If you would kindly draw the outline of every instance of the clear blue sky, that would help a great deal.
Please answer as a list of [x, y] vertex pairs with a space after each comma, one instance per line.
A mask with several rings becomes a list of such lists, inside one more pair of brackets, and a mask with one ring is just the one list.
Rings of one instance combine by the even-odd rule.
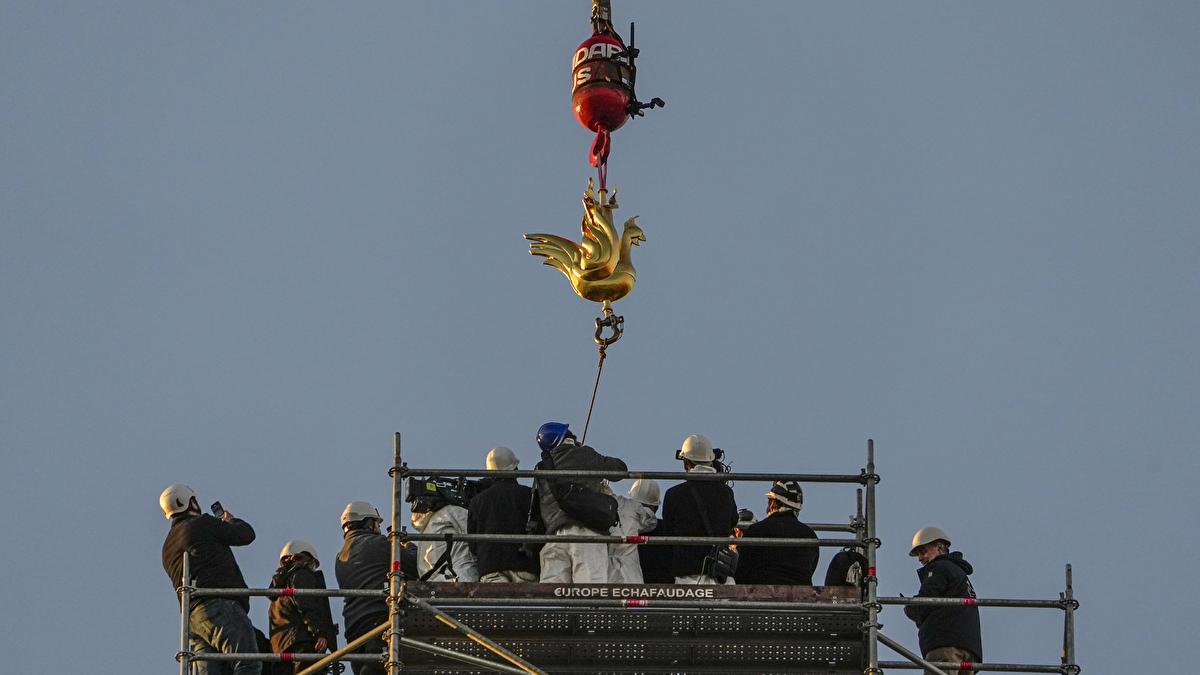
[[[1055, 597], [1068, 561], [1076, 567], [1080, 659], [1087, 673], [1155, 672], [1178, 668], [1197, 595], [1187, 575], [1196, 556], [1200, 298], [1200, 6], [1191, 2], [822, 3], [613, 1], [618, 25], [638, 19], [641, 94], [669, 104], [616, 133], [609, 181], [620, 188], [622, 217], [638, 214], [649, 241], [635, 252], [640, 284], [619, 306], [628, 334], [611, 352], [589, 441], [643, 469], [674, 469], [673, 451], [687, 433], [707, 433], [741, 470], [856, 472], [869, 436], [878, 442], [882, 593], [913, 593], [917, 582], [906, 542], [920, 525], [942, 525], [976, 567], [975, 584], [984, 597]], [[184, 481], [257, 527], [259, 541], [237, 554], [251, 584], [266, 585], [285, 540], [308, 538], [330, 562], [340, 544], [337, 515], [350, 498], [387, 503], [391, 432], [402, 431], [409, 463], [481, 466], [488, 447], [509, 444], [530, 466], [535, 427], [549, 418], [582, 424], [595, 364], [591, 305], [572, 296], [563, 278], [526, 254], [522, 232], [576, 232], [590, 138], [569, 113], [569, 56], [588, 31], [586, 0], [509, 3], [0, 3], [0, 525], [3, 545], [0, 632], [7, 663], [46, 673], [74, 668], [85, 653], [97, 672], [170, 672], [178, 638], [176, 605], [158, 556], [167, 527], [155, 502], [165, 484]], [[987, 660], [1052, 662], [1062, 626], [1058, 612], [984, 610]], [[853, 490], [809, 486], [808, 518], [841, 521], [853, 511]], [[884, 612], [885, 632], [914, 647], [915, 629], [894, 607]], [[737, 484], [738, 500], [760, 512], [762, 485]]]

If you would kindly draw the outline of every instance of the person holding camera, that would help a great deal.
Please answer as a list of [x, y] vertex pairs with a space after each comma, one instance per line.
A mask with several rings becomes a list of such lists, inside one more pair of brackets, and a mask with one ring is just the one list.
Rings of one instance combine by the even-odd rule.
[[[525, 534], [533, 493], [532, 488], [519, 484], [515, 478], [496, 478], [488, 488], [471, 498], [467, 512], [467, 532], [473, 534]], [[475, 557], [480, 582], [538, 582], [538, 557], [526, 553], [521, 544], [490, 542], [471, 542], [468, 547]], [[512, 450], [506, 447], [497, 447], [488, 452], [486, 459], [486, 468], [491, 471], [517, 470], [519, 462]]]
[[[687, 480], [667, 490], [663, 500], [663, 526], [673, 536], [720, 537], [728, 536], [738, 523], [739, 515], [732, 489], [724, 482], [717, 480]], [[737, 555], [726, 546], [677, 546], [673, 547], [672, 571], [678, 584], [725, 584], [735, 571]], [[683, 461], [685, 471], [696, 474], [713, 474], [726, 467], [719, 462], [721, 454], [706, 436], [696, 434], [686, 437], [675, 458]]]
[[[817, 545], [774, 547], [739, 545], [740, 559], [736, 576], [738, 584], [763, 584], [812, 585], [812, 578], [818, 563], [819, 549]], [[767, 515], [763, 520], [742, 528], [743, 536], [759, 538], [793, 538], [816, 539], [817, 535], [811, 528], [798, 519], [798, 513], [803, 507], [803, 491], [796, 481], [776, 481], [765, 495], [768, 499]]]
[[[328, 597], [283, 595], [272, 599], [268, 610], [271, 650], [275, 653], [320, 653], [336, 649], [337, 626], [333, 622]], [[279, 558], [279, 565], [268, 586], [274, 589], [292, 588], [325, 590], [326, 584], [315, 549], [308, 541], [292, 540], [283, 545]], [[271, 672], [275, 675], [291, 675], [307, 668], [306, 663], [281, 661], [272, 664]]]
[[[410, 488], [406, 498], [411, 504], [411, 522], [416, 530], [424, 534], [466, 534], [468, 530], [467, 492], [479, 484], [457, 483], [430, 476], [429, 480], [410, 481]], [[419, 541], [417, 573], [422, 581], [445, 582], [476, 582], [480, 579], [475, 557], [467, 543], [461, 541], [455, 542], [448, 548], [444, 541]]]
[[[186, 485], [173, 484], [162, 491], [159, 502], [165, 517], [172, 522], [162, 548], [163, 567], [176, 590], [183, 585], [183, 556], [189, 554], [189, 570], [196, 588], [248, 588], [230, 546], [247, 546], [255, 540], [255, 532], [251, 526], [223, 509], [218, 502], [213, 504], [214, 515], [203, 514], [194, 491]], [[258, 648], [255, 630], [248, 616], [250, 598], [244, 596], [235, 598], [193, 598], [189, 611], [189, 642], [193, 652], [254, 653]], [[261, 675], [262, 661], [236, 661], [231, 664], [234, 675]], [[223, 672], [222, 662], [196, 661], [194, 671], [202, 674]]]
[[[601, 492], [602, 478], [583, 477], [576, 479], [537, 479], [536, 483], [541, 517], [547, 535], [605, 536], [618, 521], [616, 499]], [[587, 543], [549, 542], [540, 551], [541, 583], [607, 583], [609, 579], [609, 552], [605, 543]], [[579, 444], [566, 423], [548, 422], [539, 428], [536, 439], [543, 458], [537, 468], [547, 470], [604, 471], [627, 472], [627, 463], [617, 458], [604, 456], [589, 446]]]

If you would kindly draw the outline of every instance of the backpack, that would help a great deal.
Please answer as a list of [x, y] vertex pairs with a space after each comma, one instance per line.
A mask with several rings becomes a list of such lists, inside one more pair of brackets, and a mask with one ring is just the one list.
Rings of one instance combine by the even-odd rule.
[[[579, 522], [589, 529], [605, 533], [613, 526], [619, 523], [618, 506], [615, 498], [592, 489], [583, 484], [567, 480], [547, 480], [554, 500], [566, 515]], [[550, 451], [542, 451], [542, 461], [535, 468], [542, 470], [555, 470], [555, 464]]]

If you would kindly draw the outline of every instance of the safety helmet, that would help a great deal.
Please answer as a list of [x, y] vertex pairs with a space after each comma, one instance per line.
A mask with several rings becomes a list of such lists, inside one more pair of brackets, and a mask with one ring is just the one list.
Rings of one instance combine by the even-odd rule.
[[765, 495], [792, 509], [798, 511], [803, 508], [803, 491], [799, 484], [795, 481], [776, 481]]
[[536, 437], [537, 443], [540, 448], [545, 451], [552, 450], [563, 442], [569, 433], [569, 424], [558, 422], [547, 422], [539, 427]]
[[661, 501], [661, 492], [660, 487], [657, 482], [651, 479], [637, 479], [631, 486], [628, 493], [630, 498], [643, 504], [657, 509]]
[[159, 502], [165, 518], [169, 519], [174, 515], [181, 513], [187, 510], [191, 502], [196, 496], [195, 492], [187, 485], [179, 484], [172, 484], [163, 490], [160, 496]]
[[716, 458], [713, 448], [712, 442], [705, 436], [698, 434], [693, 434], [684, 439], [682, 446], [676, 453], [676, 458], [681, 460], [686, 459], [694, 462], [707, 463], [713, 462]]
[[950, 538], [945, 531], [937, 527], [923, 527], [915, 533], [912, 539], [912, 545], [909, 556], [913, 557], [917, 557], [917, 549], [925, 545], [938, 541], [944, 541], [948, 549], [951, 544]]
[[486, 468], [489, 470], [516, 470], [519, 462], [513, 451], [509, 448], [500, 446], [490, 450], [486, 458]]
[[383, 520], [376, 508], [368, 502], [364, 501], [351, 501], [345, 507], [341, 515], [341, 524], [344, 526], [349, 523], [358, 521], [367, 518], [372, 518], [382, 521]]
[[319, 567], [319, 562], [315, 548], [308, 542], [301, 540], [292, 540], [287, 542], [281, 550], [279, 556], [281, 564], [286, 557], [302, 553], [306, 553], [310, 555]]

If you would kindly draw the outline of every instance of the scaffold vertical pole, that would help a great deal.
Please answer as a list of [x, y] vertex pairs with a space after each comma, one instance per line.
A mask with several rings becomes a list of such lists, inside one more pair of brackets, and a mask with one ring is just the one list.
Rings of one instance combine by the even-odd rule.
[[1072, 566], [1068, 563], [1065, 568], [1065, 578], [1066, 584], [1065, 591], [1062, 595], [1065, 604], [1064, 611], [1064, 637], [1062, 655], [1062, 664], [1066, 673], [1079, 673], [1080, 669], [1076, 662], [1074, 632], [1074, 612], [1078, 602], [1074, 599], [1073, 592]]
[[179, 589], [181, 608], [180, 650], [177, 656], [180, 666], [180, 675], [189, 675], [192, 654], [190, 644], [190, 617], [191, 587], [189, 554], [186, 550], [183, 554], [181, 584]]
[[878, 601], [877, 592], [877, 556], [876, 549], [879, 543], [876, 530], [876, 508], [875, 489], [878, 478], [875, 471], [874, 452], [874, 439], [867, 439], [867, 463], [865, 479], [866, 538], [865, 539], [868, 568], [866, 577], [867, 585], [866, 605], [868, 612], [866, 627], [867, 636], [868, 666], [864, 673], [868, 675], [878, 675], [883, 672], [879, 667], [878, 655], [879, 611], [881, 606]]
[[401, 446], [401, 433], [394, 432], [393, 465], [389, 473], [392, 479], [392, 503], [391, 526], [389, 530], [389, 539], [391, 551], [391, 564], [389, 574], [389, 611], [390, 627], [388, 631], [386, 672], [390, 675], [399, 675], [402, 670], [400, 655], [401, 640], [403, 636], [403, 605], [406, 591], [401, 569], [402, 548], [400, 516], [402, 507]]

